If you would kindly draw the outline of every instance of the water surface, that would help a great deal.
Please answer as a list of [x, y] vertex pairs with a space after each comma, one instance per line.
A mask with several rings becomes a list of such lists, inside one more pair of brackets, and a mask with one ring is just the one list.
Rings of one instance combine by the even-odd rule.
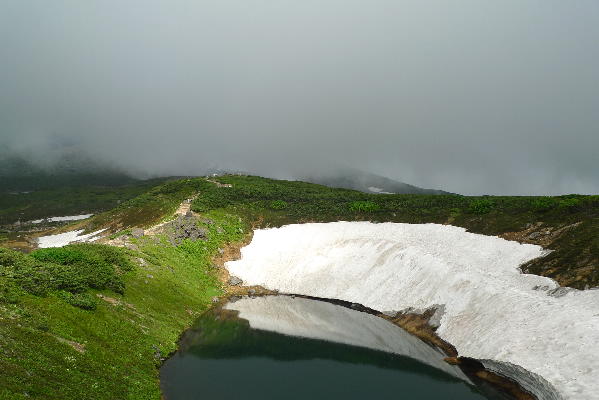
[[322, 301], [284, 296], [269, 296], [257, 298], [245, 298], [205, 313], [182, 338], [179, 351], [162, 366], [161, 373], [161, 386], [167, 400], [213, 399], [313, 399], [318, 398], [350, 400], [355, 399], [454, 399], [459, 400], [503, 398], [485, 388], [474, 386], [458, 367], [443, 362], [444, 354], [385, 320], [372, 315]]

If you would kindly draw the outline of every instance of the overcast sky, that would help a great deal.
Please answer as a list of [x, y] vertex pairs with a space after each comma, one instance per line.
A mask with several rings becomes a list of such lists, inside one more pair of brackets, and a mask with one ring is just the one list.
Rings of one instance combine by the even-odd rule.
[[109, 163], [147, 174], [195, 174], [207, 167], [239, 169], [277, 177], [288, 177], [351, 166], [417, 185], [467, 194], [524, 194], [599, 193], [599, 1], [595, 0], [124, 0], [0, 0], [0, 143], [41, 160], [48, 146], [72, 143]]

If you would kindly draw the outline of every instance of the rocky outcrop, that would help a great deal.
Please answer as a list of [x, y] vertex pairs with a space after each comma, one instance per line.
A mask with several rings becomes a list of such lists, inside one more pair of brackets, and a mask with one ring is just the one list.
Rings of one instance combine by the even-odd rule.
[[199, 226], [197, 218], [192, 215], [185, 214], [187, 215], [177, 217], [177, 218], [166, 225], [164, 230], [167, 235], [169, 242], [173, 245], [180, 245], [185, 240], [207, 240], [207, 230]]

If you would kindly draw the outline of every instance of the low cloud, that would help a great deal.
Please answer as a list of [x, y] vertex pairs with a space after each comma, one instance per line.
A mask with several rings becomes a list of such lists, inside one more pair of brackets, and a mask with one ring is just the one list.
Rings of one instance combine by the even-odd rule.
[[275, 177], [295, 177], [349, 167], [365, 170], [417, 185], [467, 194], [599, 193], [599, 23], [599, 2], [582, 0], [575, 5], [556, 0], [535, 1], [425, 0], [281, 0], [145, 1], [8, 0], [0, 4], [0, 141], [6, 148], [48, 165], [64, 147], [80, 149], [99, 162], [120, 167], [140, 176], [199, 174], [210, 168], [248, 171]]

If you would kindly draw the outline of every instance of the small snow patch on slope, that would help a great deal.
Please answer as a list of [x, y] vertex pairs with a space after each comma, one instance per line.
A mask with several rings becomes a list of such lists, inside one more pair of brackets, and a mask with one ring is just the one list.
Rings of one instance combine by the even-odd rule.
[[367, 188], [369, 189], [368, 190], [373, 193], [386, 194], [393, 194], [393, 193], [385, 191], [381, 188], [371, 186]]
[[42, 236], [38, 238], [38, 248], [61, 247], [67, 245], [74, 242], [86, 242], [90, 241], [95, 240], [97, 235], [106, 230], [107, 229], [103, 229], [87, 234], [82, 234], [83, 230], [76, 230], [54, 235]]
[[94, 215], [92, 214], [81, 214], [83, 215], [65, 216], [53, 217], [42, 219], [34, 220], [30, 223], [37, 224], [41, 223], [45, 221], [52, 222], [56, 222], [73, 221], [85, 219], [90, 217]]
[[599, 294], [599, 290], [570, 292], [560, 297], [549, 296], [547, 290], [556, 288], [557, 284], [549, 278], [521, 273], [518, 267], [525, 262], [544, 255], [545, 251], [538, 246], [508, 241], [500, 238], [469, 233], [462, 228], [435, 224], [373, 224], [366, 222], [338, 222], [326, 224], [305, 224], [255, 231], [252, 242], [241, 251], [242, 259], [227, 263], [228, 270], [249, 285], [261, 285], [269, 289], [324, 298], [332, 298], [358, 303], [379, 311], [424, 310], [434, 305], [446, 305], [437, 333], [440, 337], [455, 346], [461, 356], [518, 366], [544, 378], [558, 393], [554, 398], [539, 387], [528, 388], [543, 398], [599, 399]]

